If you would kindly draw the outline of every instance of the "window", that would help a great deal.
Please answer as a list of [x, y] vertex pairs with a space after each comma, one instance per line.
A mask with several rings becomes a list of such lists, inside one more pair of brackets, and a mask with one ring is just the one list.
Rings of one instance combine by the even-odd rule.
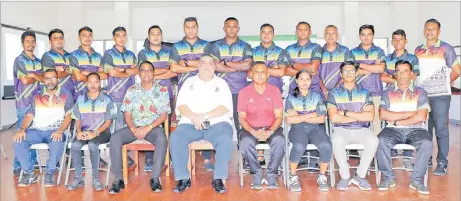
[[96, 52], [100, 53], [102, 56], [106, 50], [111, 49], [114, 45], [115, 44], [113, 40], [94, 40], [92, 44], [92, 46]]
[[386, 55], [394, 51], [394, 48], [391, 46], [389, 46], [388, 40], [387, 36], [386, 38], [374, 38], [373, 43], [377, 46], [384, 50], [384, 51]]
[[[2, 60], [0, 64], [1, 66], [0, 74], [2, 82], [3, 82], [1, 86], [8, 85], [14, 85], [13, 68], [15, 58], [20, 55], [23, 50], [21, 42], [21, 36], [24, 31], [23, 30], [15, 29], [11, 28], [1, 27], [1, 51], [2, 55], [1, 56]], [[49, 50], [49, 46], [48, 39], [47, 35], [36, 33], [36, 47], [34, 51], [35, 56], [39, 58], [47, 51]], [[0, 90], [3, 91], [3, 88]]]

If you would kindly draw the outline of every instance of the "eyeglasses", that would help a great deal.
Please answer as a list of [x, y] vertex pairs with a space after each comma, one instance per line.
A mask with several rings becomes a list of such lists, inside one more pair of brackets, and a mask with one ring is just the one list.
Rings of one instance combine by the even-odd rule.
[[355, 74], [356, 72], [356, 70], [343, 70], [342, 73], [343, 74], [347, 75], [348, 74]]
[[55, 81], [58, 79], [55, 77], [44, 77], [44, 81]]

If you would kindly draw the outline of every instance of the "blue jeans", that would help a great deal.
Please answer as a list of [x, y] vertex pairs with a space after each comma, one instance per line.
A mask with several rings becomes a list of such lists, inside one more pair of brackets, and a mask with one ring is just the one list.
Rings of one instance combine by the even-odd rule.
[[[16, 127], [18, 131], [21, 127], [25, 116], [29, 108], [27, 107], [23, 108], [17, 108], [17, 116], [18, 120], [16, 126]], [[29, 150], [30, 163], [35, 164], [37, 163], [37, 155], [36, 150]], [[14, 157], [13, 164], [13, 169], [19, 169], [21, 168], [20, 163], [17, 158], [18, 157]]]
[[33, 163], [30, 162], [30, 158], [28, 152], [30, 147], [35, 144], [42, 143], [47, 143], [49, 147], [49, 157], [47, 161], [46, 172], [49, 173], [53, 173], [56, 169], [57, 163], [62, 155], [64, 146], [64, 142], [66, 137], [67, 136], [63, 135], [62, 141], [53, 142], [51, 136], [54, 130], [48, 131], [44, 131], [33, 129], [26, 129], [27, 138], [19, 143], [13, 142], [14, 152], [18, 159], [21, 165], [21, 169], [27, 173], [31, 173], [34, 168]]
[[440, 162], [446, 165], [448, 164], [449, 140], [449, 111], [451, 99], [451, 96], [441, 96], [437, 97], [429, 97], [429, 103], [431, 108], [431, 112], [429, 114], [428, 130], [433, 137], [433, 130], [435, 127], [435, 133], [437, 141], [437, 147], [438, 151], [437, 158], [437, 162]]

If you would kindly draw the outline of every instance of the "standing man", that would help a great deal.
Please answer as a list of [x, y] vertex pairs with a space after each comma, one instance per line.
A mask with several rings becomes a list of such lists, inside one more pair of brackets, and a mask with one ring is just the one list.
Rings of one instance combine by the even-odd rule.
[[[157, 25], [152, 25], [148, 30], [148, 45], [142, 50], [138, 53], [138, 63], [142, 63], [143, 61], [147, 61], [153, 64], [154, 68], [154, 75], [156, 82], [162, 86], [166, 86], [168, 90], [168, 94], [170, 105], [170, 111], [174, 111], [174, 94], [171, 82], [171, 78], [177, 77], [177, 74], [171, 71], [169, 66], [173, 63], [172, 56], [173, 56], [170, 48], [162, 45], [163, 36], [162, 29]], [[152, 172], [153, 162], [149, 160], [153, 158], [154, 151], [146, 151], [145, 160], [145, 172]], [[168, 120], [171, 124], [172, 113], [169, 113]]]
[[[184, 30], [185, 36], [182, 40], [175, 43], [172, 48], [172, 59], [170, 67], [173, 73], [177, 73], [178, 77], [178, 90], [179, 92], [184, 82], [190, 77], [195, 76], [198, 72], [198, 65], [200, 58], [207, 50], [210, 46], [210, 42], [200, 39], [198, 36], [198, 27], [199, 29], [197, 18], [193, 17], [189, 17], [184, 20]], [[204, 160], [204, 166], [207, 171], [213, 171], [214, 167], [211, 161], [211, 151], [202, 151], [202, 155]], [[173, 102], [170, 103], [173, 105]]]
[[365, 24], [367, 25], [362, 25], [359, 29], [359, 34], [361, 42], [359, 46], [351, 50], [350, 58], [347, 59], [357, 62], [359, 65], [359, 69], [357, 70], [357, 74], [356, 83], [360, 85], [371, 93], [374, 107], [375, 111], [373, 121], [373, 130], [376, 135], [381, 131], [381, 122], [379, 118], [379, 107], [383, 90], [382, 82], [380, 78], [382, 72], [384, 72], [386, 63], [385, 58], [385, 52], [380, 48], [374, 45], [373, 40], [375, 31], [373, 25], [369, 25]]
[[322, 84], [320, 86], [324, 85], [327, 93], [323, 94], [326, 96], [329, 91], [336, 87], [340, 83], [341, 79], [340, 67], [343, 62], [348, 58], [350, 53], [348, 48], [342, 45], [337, 42], [338, 41], [339, 35], [337, 27], [333, 25], [328, 25], [325, 29], [324, 36], [326, 43], [323, 47], [322, 52], [322, 58], [321, 63], [319, 68], [319, 72]]
[[87, 91], [86, 83], [87, 79], [87, 75], [92, 72], [97, 72], [100, 76], [102, 81], [103, 80], [107, 79], [107, 74], [102, 71], [101, 64], [102, 56], [97, 52], [95, 52], [91, 45], [93, 41], [93, 32], [91, 28], [86, 26], [78, 30], [80, 44], [79, 48], [71, 53], [70, 60], [70, 67], [74, 77], [74, 87], [75, 85], [74, 99], [76, 99], [81, 95], [85, 95]]
[[[19, 130], [23, 122], [27, 112], [33, 100], [33, 96], [40, 91], [40, 82], [43, 82], [42, 69], [40, 61], [33, 53], [36, 46], [36, 36], [34, 32], [30, 31], [26, 31], [21, 36], [21, 41], [23, 49], [23, 52], [15, 59], [13, 68], [14, 70], [14, 82], [17, 116], [18, 120], [15, 127]], [[16, 156], [13, 162], [13, 173], [16, 177], [20, 175], [21, 165]], [[37, 164], [36, 155], [36, 151], [29, 151], [29, 159], [31, 164]]]
[[120, 110], [122, 103], [124, 97], [128, 88], [135, 84], [135, 77], [139, 71], [136, 67], [136, 58], [135, 54], [131, 51], [126, 49], [125, 46], [127, 39], [127, 33], [125, 27], [118, 27], [113, 30], [112, 34], [115, 45], [110, 49], [105, 51], [102, 61], [103, 65], [104, 72], [108, 74], [107, 94], [113, 101], [117, 108], [117, 116], [115, 122], [115, 131], [119, 130], [125, 126], [125, 122], [123, 116], [123, 114]]
[[238, 34], [240, 29], [238, 20], [234, 17], [230, 17], [225, 20], [223, 29], [226, 35], [223, 39], [213, 42], [209, 52], [216, 62], [216, 71], [219, 77], [223, 78], [228, 84], [232, 93], [233, 107], [233, 118], [235, 127], [238, 133], [240, 126], [238, 119], [237, 104], [239, 91], [247, 85], [247, 73], [253, 63], [252, 52], [251, 46], [247, 43], [239, 39]]
[[278, 175], [278, 171], [285, 153], [286, 141], [281, 125], [283, 116], [283, 108], [282, 95], [276, 86], [267, 83], [269, 75], [268, 68], [264, 62], [257, 62], [251, 69], [251, 76], [253, 83], [242, 89], [238, 98], [238, 103], [239, 121], [243, 128], [239, 135], [239, 149], [246, 161], [248, 162], [252, 179], [251, 189], [259, 190], [262, 189], [263, 173], [260, 163], [257, 159], [258, 157], [256, 146], [259, 143], [267, 143], [270, 147], [270, 161], [266, 172], [268, 185], [267, 189], [278, 189], [278, 185], [277, 181]]
[[285, 76], [285, 72], [287, 67], [290, 63], [288, 57], [283, 49], [279, 47], [273, 42], [274, 36], [274, 27], [270, 24], [265, 23], [260, 28], [260, 34], [261, 44], [253, 49], [253, 57], [254, 63], [259, 62], [263, 62], [268, 69], [269, 77], [267, 83], [271, 84], [275, 86], [283, 93], [283, 82], [282, 78]]
[[110, 194], [118, 194], [121, 190], [125, 188], [124, 182], [122, 176], [122, 146], [130, 143], [136, 140], [140, 140], [144, 139], [155, 146], [155, 151], [150, 159], [155, 160], [150, 181], [150, 187], [153, 192], [162, 192], [162, 186], [159, 179], [161, 170], [165, 163], [165, 158], [168, 144], [168, 140], [164, 132], [164, 128], [160, 127], [166, 120], [170, 111], [168, 93], [166, 87], [158, 84], [154, 79], [154, 67], [150, 61], [144, 61], [139, 64], [139, 75], [142, 83], [131, 86], [128, 90], [124, 98], [121, 110], [124, 114], [127, 127], [123, 128], [112, 135], [110, 141], [110, 155], [113, 166], [111, 171], [115, 174], [115, 179], [109, 191]]
[[[323, 94], [322, 98], [324, 99], [326, 95], [325, 96], [326, 89], [321, 90], [321, 84], [320, 77], [318, 72], [322, 55], [322, 48], [317, 44], [310, 41], [311, 27], [309, 23], [302, 21], [297, 24], [296, 29], [296, 34], [298, 39], [297, 43], [291, 45], [286, 48], [286, 53], [291, 61], [290, 66], [286, 71], [286, 75], [291, 76], [289, 88], [289, 94], [293, 94], [294, 90], [297, 86], [296, 80], [295, 78], [298, 71], [305, 69], [311, 74], [311, 82], [310, 89], [320, 94]], [[309, 163], [310, 167], [318, 167], [318, 159], [311, 159]], [[307, 153], [313, 156], [319, 156], [319, 151], [308, 151]], [[308, 173], [314, 173], [316, 170], [309, 170]], [[299, 164], [303, 164], [305, 163], [302, 159]], [[323, 126], [325, 124], [320, 124]]]
[[[424, 34], [426, 39], [426, 43], [419, 46], [415, 49], [415, 55], [418, 57], [420, 66], [420, 75], [417, 83], [425, 89], [428, 93], [431, 110], [429, 114], [429, 132], [433, 133], [434, 127], [437, 140], [438, 149], [437, 160], [437, 167], [434, 172], [434, 175], [441, 176], [446, 174], [448, 166], [449, 138], [449, 116], [448, 116], [451, 98], [451, 87], [450, 83], [454, 82], [460, 75], [460, 64], [453, 47], [447, 43], [438, 39], [440, 32], [441, 25], [439, 21], [435, 19], [428, 19], [424, 26]], [[430, 165], [432, 165], [432, 159], [430, 159]]]

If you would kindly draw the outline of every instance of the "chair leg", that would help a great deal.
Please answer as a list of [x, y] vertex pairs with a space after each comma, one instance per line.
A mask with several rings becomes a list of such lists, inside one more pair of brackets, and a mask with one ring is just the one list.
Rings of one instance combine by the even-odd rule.
[[335, 185], [336, 180], [335, 177], [334, 162], [333, 155], [332, 155], [329, 165], [328, 169], [330, 176], [330, 186], [333, 188]]
[[106, 179], [106, 183], [105, 188], [108, 188], [109, 180], [110, 176], [111, 164], [111, 160], [109, 160], [108, 167], [107, 168]]
[[166, 154], [165, 159], [166, 170], [165, 171], [166, 177], [169, 177], [170, 175], [170, 161], [169, 150], [168, 148]]
[[138, 176], [139, 174], [139, 165], [140, 167], [139, 162], [139, 151], [132, 151], [133, 153], [134, 160], [136, 165], [137, 163], [135, 170], [135, 175]]
[[191, 160], [192, 170], [192, 175], [195, 176], [196, 170], [196, 162], [195, 158], [196, 160], [196, 155], [195, 150], [191, 150], [192, 162]]
[[19, 178], [18, 179], [18, 183], [21, 181], [23, 174], [24, 171], [21, 169]]
[[376, 184], [379, 184], [380, 182], [380, 173], [378, 169], [377, 158], [375, 155], [374, 160], [375, 168], [375, 172]]
[[37, 154], [37, 159], [39, 167], [40, 174], [43, 174], [42, 169], [41, 161], [40, 157], [39, 150], [35, 150]]
[[69, 154], [68, 158], [66, 171], [65, 182], [65, 186], [69, 185], [68, 184], [68, 180], [70, 171], [70, 167], [72, 159], [72, 156], [70, 151]]
[[63, 154], [60, 161], [60, 169], [58, 175], [57, 186], [59, 186], [61, 179], [63, 169], [64, 165], [65, 161], [64, 163], [65, 159], [66, 155], [67, 155], [65, 151], [67, 147], [67, 143], [66, 145], [65, 143], [64, 148]]
[[124, 182], [126, 184], [128, 184], [128, 159], [126, 146], [123, 146], [122, 151], [122, 163], [123, 171], [122, 169]]
[[191, 179], [192, 173], [191, 175], [192, 169], [192, 160], [191, 162], [192, 158], [191, 160], [191, 154], [192, 156], [191, 151], [189, 147], [189, 156], [187, 166], [190, 176]]
[[429, 169], [427, 166], [426, 174], [424, 176], [424, 186], [426, 186], [427, 188], [428, 184], [428, 179]]
[[5, 152], [4, 151], [2, 144], [0, 144], [0, 149], [3, 155], [5, 160], [7, 160], [7, 156]]
[[244, 175], [243, 174], [244, 169], [243, 165], [244, 167], [243, 162], [243, 157], [240, 152], [239, 154], [238, 152], [239, 156], [239, 169], [240, 183], [240, 187], [243, 188], [243, 179]]

